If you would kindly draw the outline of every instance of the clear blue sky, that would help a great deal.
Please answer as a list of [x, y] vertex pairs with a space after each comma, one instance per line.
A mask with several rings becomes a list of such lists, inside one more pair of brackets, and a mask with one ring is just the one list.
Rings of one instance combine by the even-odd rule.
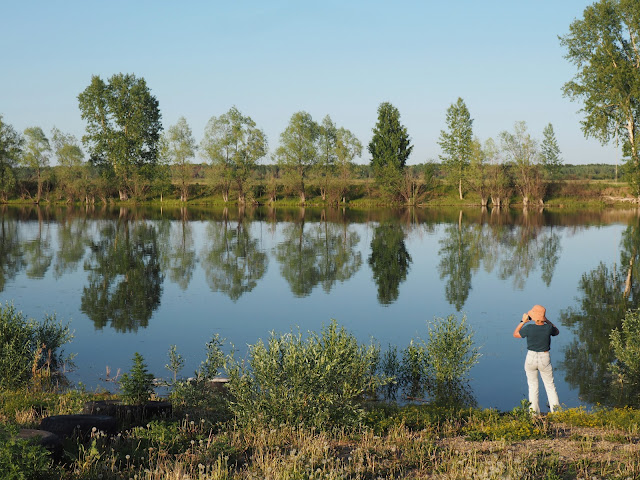
[[[159, 102], [165, 129], [184, 115], [199, 143], [208, 118], [224, 113], [233, 105], [254, 119], [267, 135], [272, 152], [278, 145], [279, 136], [294, 112], [305, 109], [318, 123], [328, 113], [337, 124], [351, 130], [366, 146], [376, 121], [378, 104], [386, 100], [396, 105], [415, 146], [409, 164], [438, 158], [440, 151], [437, 140], [445, 124], [446, 108], [462, 96], [474, 119], [474, 133], [483, 141], [513, 127], [514, 121], [525, 120], [533, 136], [541, 140], [544, 125], [553, 123], [565, 163], [615, 163], [620, 154], [615, 146], [602, 147], [595, 139], [586, 140], [580, 129], [580, 104], [562, 97], [561, 87], [574, 75], [574, 67], [566, 61], [558, 40], [592, 0], [482, 1], [327, 0], [315, 2], [297, 0], [219, 1], [40, 1], [3, 2], [0, 6], [2, 57], [0, 77], [0, 115], [18, 130], [37, 125], [49, 132], [53, 125], [80, 138], [85, 130], [77, 105], [77, 95], [89, 84], [92, 74], [106, 78], [121, 72], [143, 77]], [[360, 162], [370, 161], [366, 149]]]

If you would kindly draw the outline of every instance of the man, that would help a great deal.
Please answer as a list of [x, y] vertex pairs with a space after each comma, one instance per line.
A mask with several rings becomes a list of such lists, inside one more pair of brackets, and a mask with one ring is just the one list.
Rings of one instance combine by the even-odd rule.
[[531, 409], [535, 414], [540, 414], [540, 410], [538, 398], [539, 391], [538, 372], [542, 378], [547, 395], [551, 413], [559, 406], [559, 401], [553, 378], [553, 373], [549, 354], [551, 337], [559, 334], [559, 330], [546, 317], [546, 309], [542, 306], [536, 305], [527, 313], [523, 314], [522, 319], [513, 332], [513, 338], [526, 338], [528, 350], [524, 366], [527, 378], [529, 391], [529, 401], [531, 405]]

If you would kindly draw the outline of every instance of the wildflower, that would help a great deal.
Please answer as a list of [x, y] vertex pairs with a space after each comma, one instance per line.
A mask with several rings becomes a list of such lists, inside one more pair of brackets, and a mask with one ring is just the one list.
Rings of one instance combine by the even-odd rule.
[[125, 457], [126, 460], [128, 461], [130, 459], [130, 455], [128, 453]]

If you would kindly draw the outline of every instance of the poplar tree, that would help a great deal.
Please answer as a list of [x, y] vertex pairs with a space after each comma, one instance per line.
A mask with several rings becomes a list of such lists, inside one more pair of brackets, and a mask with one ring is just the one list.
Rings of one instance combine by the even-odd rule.
[[550, 123], [543, 129], [543, 140], [541, 144], [541, 154], [542, 164], [550, 179], [553, 180], [557, 179], [560, 175], [562, 166], [562, 159], [560, 155], [560, 151], [553, 127], [554, 126]]
[[194, 138], [190, 127], [184, 117], [180, 117], [175, 125], [168, 128], [161, 140], [161, 154], [164, 159], [174, 166], [176, 172], [175, 176], [180, 188], [181, 195], [180, 198], [182, 202], [187, 202], [188, 198], [189, 183], [192, 177], [192, 170], [193, 166], [189, 160], [195, 156], [196, 146], [196, 142]]
[[473, 128], [472, 130], [473, 119], [471, 119], [469, 111], [462, 98], [458, 98], [457, 102], [448, 108], [446, 118], [447, 131], [441, 131], [440, 138], [438, 142], [443, 152], [440, 158], [444, 165], [449, 177], [453, 183], [458, 184], [459, 198], [463, 199], [462, 183], [470, 164], [472, 152]]

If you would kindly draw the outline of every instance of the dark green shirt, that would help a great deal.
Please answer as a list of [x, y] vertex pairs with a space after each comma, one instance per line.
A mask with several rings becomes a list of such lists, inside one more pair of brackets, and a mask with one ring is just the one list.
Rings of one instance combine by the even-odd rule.
[[520, 336], [527, 339], [527, 349], [537, 352], [545, 352], [550, 350], [550, 337], [558, 335], [559, 332], [557, 328], [547, 323], [538, 326], [535, 322], [528, 322], [519, 330]]

